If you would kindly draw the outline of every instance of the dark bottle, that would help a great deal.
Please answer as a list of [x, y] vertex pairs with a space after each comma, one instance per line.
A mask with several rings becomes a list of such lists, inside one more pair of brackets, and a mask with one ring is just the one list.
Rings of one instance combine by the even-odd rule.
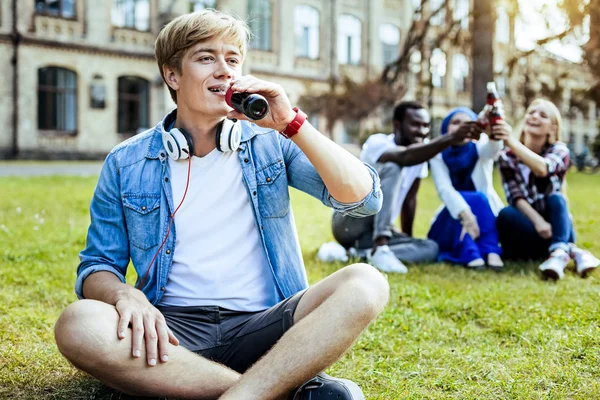
[[494, 82], [487, 82], [487, 90], [486, 105], [489, 106], [489, 112], [488, 117], [490, 125], [496, 125], [500, 121], [504, 119], [504, 114], [502, 101], [500, 99]]
[[228, 105], [252, 120], [258, 120], [263, 118], [267, 115], [269, 108], [267, 100], [261, 95], [255, 93], [239, 92], [234, 92], [230, 87], [225, 94], [226, 100]]

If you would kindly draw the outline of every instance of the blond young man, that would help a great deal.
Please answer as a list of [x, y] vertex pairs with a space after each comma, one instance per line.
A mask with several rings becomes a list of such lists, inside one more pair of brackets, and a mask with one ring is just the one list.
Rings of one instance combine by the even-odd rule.
[[[337, 360], [384, 307], [388, 298], [388, 284], [379, 272], [366, 264], [355, 264], [340, 270], [309, 288], [290, 206], [288, 185], [309, 193], [337, 211], [358, 217], [375, 214], [382, 206], [378, 174], [311, 127], [302, 112], [292, 108], [282, 86], [240, 74], [249, 34], [245, 23], [226, 14], [212, 10], [180, 16], [165, 27], [155, 43], [159, 69], [178, 107], [154, 128], [117, 146], [107, 157], [90, 206], [91, 220], [86, 247], [80, 254], [76, 291], [80, 299], [65, 310], [54, 327], [58, 348], [71, 363], [112, 387], [133, 395], [185, 398], [254, 399], [308, 399], [318, 391], [323, 399], [363, 399], [357, 384], [319, 373]], [[260, 93], [268, 100], [270, 112], [254, 125], [227, 105], [224, 93], [229, 87], [238, 92]], [[223, 141], [217, 146], [217, 137], [238, 129], [241, 137], [237, 151], [223, 151]], [[125, 284], [125, 275], [130, 259], [139, 277], [135, 287]], [[226, 117], [242, 120], [231, 124]]]

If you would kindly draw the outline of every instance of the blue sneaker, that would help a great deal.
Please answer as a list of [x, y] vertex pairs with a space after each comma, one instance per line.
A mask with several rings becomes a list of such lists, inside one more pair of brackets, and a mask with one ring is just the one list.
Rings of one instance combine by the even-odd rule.
[[306, 382], [289, 395], [288, 400], [365, 400], [364, 395], [357, 384], [347, 379], [343, 379], [332, 377], [324, 373], [319, 373], [317, 376]]

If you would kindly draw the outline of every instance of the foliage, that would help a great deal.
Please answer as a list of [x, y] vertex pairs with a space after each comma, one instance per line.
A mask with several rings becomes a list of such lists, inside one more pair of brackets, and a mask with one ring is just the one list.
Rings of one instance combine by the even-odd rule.
[[[519, 399], [560, 398], [587, 399], [600, 398], [600, 324], [598, 320], [599, 275], [583, 280], [572, 273], [556, 284], [541, 281], [534, 263], [511, 264], [503, 275], [488, 271], [479, 273], [443, 264], [412, 266], [407, 276], [387, 275], [392, 290], [389, 305], [342, 359], [327, 372], [355, 380], [362, 386], [368, 399], [380, 400], [411, 399]], [[76, 298], [73, 291], [78, 252], [84, 245], [89, 216], [88, 209], [96, 178], [41, 177], [37, 178], [0, 178], [0, 204], [0, 353], [0, 398], [29, 399], [90, 399], [105, 400], [125, 398], [74, 369], [60, 355], [53, 341], [53, 325], [62, 310]], [[313, 284], [343, 266], [339, 264], [326, 264], [314, 261], [319, 244], [332, 239], [330, 231], [330, 210], [306, 195], [293, 191], [291, 195], [309, 280]], [[600, 175], [570, 174], [570, 197], [580, 244], [599, 254], [598, 226], [600, 222], [600, 208], [595, 200], [600, 186]], [[416, 235], [425, 237], [432, 216], [440, 203], [431, 180], [422, 183], [417, 214]], [[498, 176], [495, 176], [497, 190], [501, 193]]]

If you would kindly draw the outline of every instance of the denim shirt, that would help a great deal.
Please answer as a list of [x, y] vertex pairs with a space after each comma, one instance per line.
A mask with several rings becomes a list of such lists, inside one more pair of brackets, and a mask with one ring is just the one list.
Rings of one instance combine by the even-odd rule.
[[[115, 147], [106, 158], [90, 206], [91, 223], [88, 232], [85, 250], [80, 253], [80, 263], [77, 270], [76, 291], [79, 298], [83, 298], [83, 282], [90, 274], [101, 271], [113, 272], [123, 283], [130, 260], [138, 275], [136, 285], [147, 297], [152, 304], [158, 304], [165, 290], [173, 259], [177, 231], [174, 221], [167, 240], [148, 271], [149, 265], [169, 230], [170, 216], [174, 211], [169, 165], [161, 134], [162, 120], [157, 126], [126, 141]], [[301, 190], [320, 200], [323, 204], [347, 215], [361, 217], [376, 214], [381, 207], [382, 201], [379, 179], [375, 170], [368, 166], [373, 182], [372, 190], [361, 202], [347, 204], [338, 202], [331, 197], [322, 180], [303, 152], [290, 140], [284, 138], [274, 130], [261, 128], [247, 122], [242, 122], [242, 140], [238, 153], [243, 175], [243, 182], [251, 201], [255, 219], [281, 301], [307, 287], [307, 280], [291, 207], [288, 185]], [[230, 246], [235, 252], [235, 242]], [[232, 214], [232, 224], [236, 220]], [[138, 287], [143, 279], [143, 287]], [[148, 270], [147, 279], [143, 278]]]

